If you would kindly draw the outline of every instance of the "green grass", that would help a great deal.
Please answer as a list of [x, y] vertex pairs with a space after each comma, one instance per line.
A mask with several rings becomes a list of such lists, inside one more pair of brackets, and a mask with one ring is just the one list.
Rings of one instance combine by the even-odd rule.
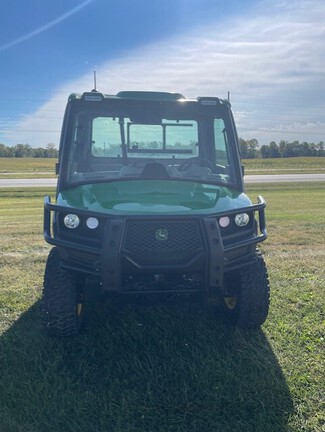
[[[325, 171], [325, 157], [300, 157], [296, 158], [272, 159], [261, 159], [243, 160], [242, 162], [245, 166], [245, 171], [247, 174], [298, 173], [321, 173]], [[38, 158], [0, 158], [0, 178], [31, 178], [29, 177], [38, 178], [54, 177], [56, 159]]]
[[0, 158], [0, 178], [40, 178], [55, 177], [55, 163], [58, 161], [54, 158]]
[[295, 158], [251, 159], [241, 161], [245, 166], [245, 172], [250, 175], [255, 174], [284, 174], [288, 173], [292, 174], [297, 173], [325, 173], [325, 157], [295, 157]]
[[247, 190], [252, 198], [262, 193], [268, 202], [267, 213], [269, 237], [262, 247], [269, 270], [272, 292], [270, 315], [262, 330], [246, 332], [225, 327], [215, 315], [213, 305], [189, 302], [149, 306], [120, 304], [116, 301], [89, 305], [85, 329], [79, 338], [67, 340], [46, 337], [41, 328], [39, 303], [46, 255], [49, 249], [42, 239], [42, 196], [54, 190], [0, 190], [0, 261], [1, 265], [0, 298], [0, 432], [57, 432], [61, 431], [110, 432], [152, 431], [163, 432], [247, 432], [323, 432], [325, 427], [324, 406], [324, 243], [325, 193], [323, 183], [251, 185]]

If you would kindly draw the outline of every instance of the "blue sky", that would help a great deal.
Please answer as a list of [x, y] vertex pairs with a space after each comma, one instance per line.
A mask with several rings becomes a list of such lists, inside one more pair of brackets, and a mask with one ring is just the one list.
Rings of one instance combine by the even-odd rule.
[[105, 93], [113, 94], [121, 90], [132, 89], [176, 91], [190, 97], [206, 95], [226, 97], [229, 90], [240, 137], [245, 139], [256, 138], [262, 144], [283, 139], [313, 142], [325, 141], [325, 0], [173, 0], [0, 0], [0, 142], [8, 145], [27, 143], [33, 146], [44, 146], [48, 143], [58, 144], [63, 112], [67, 97], [71, 93], [91, 90], [93, 69], [97, 70], [97, 87]]

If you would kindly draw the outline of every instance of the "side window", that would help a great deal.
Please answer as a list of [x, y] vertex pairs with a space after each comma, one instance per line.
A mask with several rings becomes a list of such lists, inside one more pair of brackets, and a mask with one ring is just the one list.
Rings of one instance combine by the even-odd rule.
[[120, 127], [118, 118], [104, 117], [97, 117], [93, 119], [92, 126], [92, 139], [91, 152], [94, 157], [114, 157], [121, 156], [121, 142]]
[[215, 149], [216, 155], [216, 163], [217, 165], [221, 165], [225, 167], [229, 165], [227, 135], [224, 122], [222, 119], [215, 119], [214, 122]]

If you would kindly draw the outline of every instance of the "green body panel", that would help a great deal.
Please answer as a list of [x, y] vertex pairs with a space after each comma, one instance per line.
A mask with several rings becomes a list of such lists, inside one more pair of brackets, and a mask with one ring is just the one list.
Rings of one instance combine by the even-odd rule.
[[181, 181], [149, 180], [130, 180], [116, 182], [81, 185], [70, 190], [62, 191], [58, 194], [57, 201], [58, 205], [83, 209], [87, 209], [91, 212], [97, 212], [116, 215], [154, 215], [161, 214], [178, 215], [182, 214], [193, 215], [198, 214], [211, 215], [245, 207], [251, 205], [251, 201], [245, 194], [224, 186]]

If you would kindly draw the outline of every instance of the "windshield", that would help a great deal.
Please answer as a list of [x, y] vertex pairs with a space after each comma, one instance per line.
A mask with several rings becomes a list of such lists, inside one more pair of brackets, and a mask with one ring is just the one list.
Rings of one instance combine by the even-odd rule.
[[68, 183], [89, 183], [93, 181], [120, 180], [133, 178], [193, 180], [208, 183], [236, 183], [234, 172], [232, 149], [229, 143], [229, 134], [226, 121], [222, 118], [217, 116], [204, 116], [183, 114], [159, 116], [153, 113], [142, 115], [134, 113], [112, 113], [84, 110], [75, 112], [71, 126], [68, 150], [68, 172], [67, 179]]

